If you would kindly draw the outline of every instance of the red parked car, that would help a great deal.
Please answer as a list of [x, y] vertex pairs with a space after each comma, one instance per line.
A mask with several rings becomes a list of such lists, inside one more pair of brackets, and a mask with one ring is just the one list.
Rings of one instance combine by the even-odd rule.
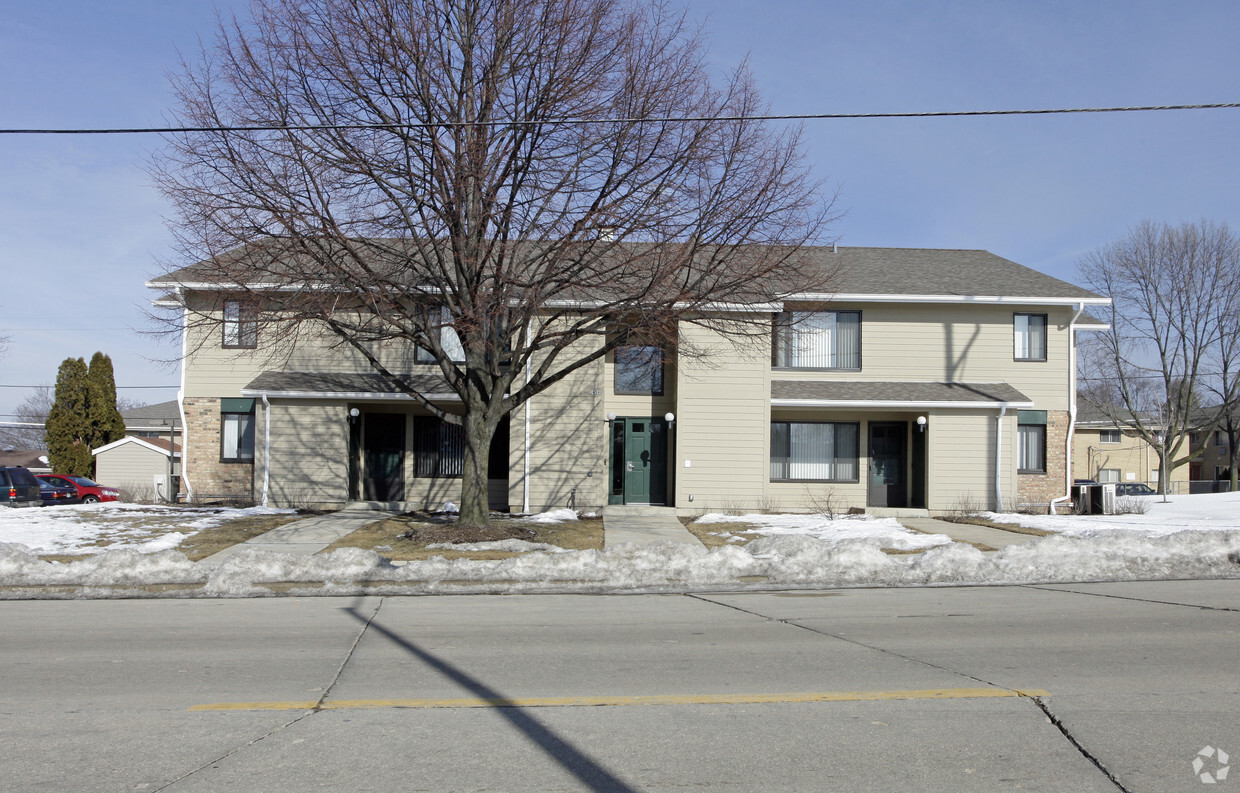
[[83, 503], [97, 503], [103, 501], [118, 501], [119, 491], [115, 488], [101, 485], [85, 477], [68, 475], [46, 474], [35, 474], [37, 478], [50, 482], [57, 485], [74, 487]]

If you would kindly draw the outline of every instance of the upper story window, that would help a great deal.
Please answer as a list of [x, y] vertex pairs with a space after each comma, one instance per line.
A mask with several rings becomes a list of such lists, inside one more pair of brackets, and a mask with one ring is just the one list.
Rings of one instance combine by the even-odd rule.
[[629, 345], [616, 348], [614, 355], [614, 389], [616, 394], [639, 394], [662, 395], [664, 391], [664, 363], [662, 350], [658, 346], [642, 345]]
[[1216, 430], [1214, 436], [1213, 442], [1215, 446], [1225, 449], [1230, 446], [1228, 433], [1224, 430]]
[[1047, 314], [1025, 314], [1019, 313], [1014, 315], [1014, 356], [1016, 360], [1045, 361], [1047, 357]]
[[861, 368], [861, 313], [856, 311], [818, 311], [814, 312], [788, 312], [776, 315], [773, 364], [778, 368], [841, 369], [857, 370]]
[[[440, 346], [452, 362], [459, 362], [465, 361], [465, 356], [463, 346], [456, 330], [451, 324], [452, 320], [451, 314], [447, 308], [432, 309], [430, 318], [437, 323], [437, 327], [432, 330], [438, 334]], [[416, 363], [433, 363], [437, 360], [431, 352], [419, 347], [416, 352]]]
[[224, 300], [223, 305], [223, 348], [257, 348], [257, 319], [256, 312], [239, 301], [235, 300]]
[[1117, 444], [1122, 442], [1122, 431], [1119, 429], [1104, 429], [1100, 431], [1100, 443], [1104, 443]]

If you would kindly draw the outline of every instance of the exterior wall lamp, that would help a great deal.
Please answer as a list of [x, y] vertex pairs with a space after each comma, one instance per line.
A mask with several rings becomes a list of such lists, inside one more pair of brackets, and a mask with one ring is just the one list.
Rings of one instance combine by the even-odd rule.
[[360, 410], [355, 407], [349, 409], [348, 414], [348, 418], [350, 423], [356, 423], [358, 418], [360, 414]]
[[927, 424], [927, 416], [918, 416], [916, 420], [918, 427], [920, 432], [924, 432], [925, 428]]

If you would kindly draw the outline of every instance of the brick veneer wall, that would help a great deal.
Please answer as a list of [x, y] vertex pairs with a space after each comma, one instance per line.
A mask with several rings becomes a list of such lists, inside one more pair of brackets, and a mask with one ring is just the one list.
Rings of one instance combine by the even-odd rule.
[[1017, 506], [1020, 510], [1046, 512], [1050, 501], [1067, 495], [1067, 458], [1066, 447], [1070, 416], [1067, 411], [1048, 411], [1046, 433], [1046, 462], [1047, 470], [1045, 474], [1017, 474]]
[[250, 500], [253, 496], [253, 463], [220, 462], [221, 439], [220, 398], [185, 398], [184, 403], [186, 426], [186, 446], [183, 464], [183, 476], [187, 478], [196, 497], [215, 496], [229, 496]]

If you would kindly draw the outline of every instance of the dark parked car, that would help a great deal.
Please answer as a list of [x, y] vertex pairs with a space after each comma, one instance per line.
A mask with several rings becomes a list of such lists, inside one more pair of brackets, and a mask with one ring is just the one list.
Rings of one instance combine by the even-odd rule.
[[1157, 491], [1144, 483], [1120, 483], [1116, 485], [1116, 494], [1119, 496], [1144, 496], [1157, 495]]
[[115, 488], [101, 485], [88, 478], [79, 476], [54, 474], [36, 474], [38, 479], [60, 486], [73, 487], [81, 502], [89, 504], [104, 501], [118, 501], [119, 491]]
[[76, 489], [71, 485], [63, 485], [54, 483], [45, 479], [37, 478], [38, 485], [40, 489], [42, 506], [51, 506], [77, 504], [82, 503], [82, 499], [78, 496]]
[[11, 507], [19, 507], [40, 506], [43, 502], [38, 482], [28, 469], [20, 466], [0, 466], [0, 504]]

